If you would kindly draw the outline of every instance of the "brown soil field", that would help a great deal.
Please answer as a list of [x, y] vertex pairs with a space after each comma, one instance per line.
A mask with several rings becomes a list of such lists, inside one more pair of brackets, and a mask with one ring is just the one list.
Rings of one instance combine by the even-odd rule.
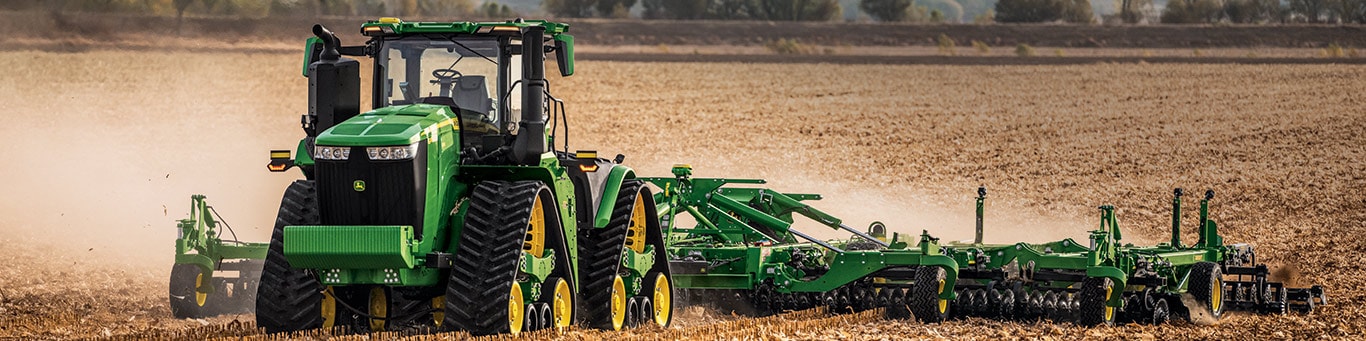
[[[858, 227], [879, 219], [903, 235], [927, 230], [947, 240], [971, 238], [974, 189], [988, 187], [987, 240], [1034, 241], [1081, 236], [1096, 225], [1098, 204], [1116, 204], [1127, 242], [1156, 244], [1168, 235], [1171, 188], [1217, 191], [1212, 212], [1229, 242], [1248, 242], [1291, 283], [1325, 285], [1332, 303], [1308, 315], [1267, 316], [1232, 313], [1216, 324], [1083, 328], [1047, 322], [1002, 322], [972, 319], [935, 325], [883, 320], [872, 313], [830, 317], [813, 311], [752, 320], [697, 308], [686, 309], [674, 328], [614, 333], [591, 331], [530, 335], [535, 339], [1032, 339], [1362, 339], [1366, 329], [1362, 233], [1366, 222], [1366, 65], [1305, 65], [1114, 64], [998, 66], [582, 62], [575, 77], [551, 80], [555, 95], [568, 102], [571, 148], [622, 154], [641, 175], [665, 175], [673, 163], [692, 163], [699, 176], [767, 178], [776, 190], [826, 194], [818, 205]], [[296, 53], [208, 53], [99, 50], [79, 53], [1, 51], [0, 96], [5, 116], [0, 131], [5, 181], [0, 212], [0, 339], [259, 337], [248, 314], [187, 321], [171, 318], [165, 296], [177, 220], [186, 213], [189, 194], [204, 193], [245, 240], [265, 240], [283, 187], [296, 176], [266, 173], [267, 150], [294, 146], [301, 134], [298, 115], [306, 110], [306, 86]], [[827, 239], [849, 236], [799, 225], [803, 230]], [[339, 336], [388, 340], [401, 334]], [[462, 338], [462, 334], [418, 336]]]

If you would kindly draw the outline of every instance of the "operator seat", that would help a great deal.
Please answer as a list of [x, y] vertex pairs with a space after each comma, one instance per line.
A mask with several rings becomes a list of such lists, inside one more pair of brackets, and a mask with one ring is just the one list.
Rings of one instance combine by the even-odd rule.
[[489, 96], [486, 83], [485, 76], [479, 75], [463, 75], [457, 79], [456, 85], [452, 92], [451, 97], [461, 109], [468, 110], [481, 113], [486, 115], [491, 112], [493, 107], [492, 100]]

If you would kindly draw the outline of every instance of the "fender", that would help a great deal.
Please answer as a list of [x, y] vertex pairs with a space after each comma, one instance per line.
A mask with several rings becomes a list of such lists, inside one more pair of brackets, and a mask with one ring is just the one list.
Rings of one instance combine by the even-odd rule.
[[1105, 277], [1110, 278], [1113, 282], [1114, 287], [1120, 289], [1112, 291], [1111, 295], [1107, 299], [1107, 306], [1116, 307], [1123, 307], [1123, 303], [1122, 294], [1126, 285], [1127, 274], [1118, 268], [1109, 266], [1092, 266], [1086, 268], [1086, 275], [1089, 277]]
[[615, 205], [622, 183], [626, 179], [633, 179], [636, 177], [633, 170], [628, 167], [621, 165], [614, 165], [610, 171], [603, 188], [602, 196], [598, 199], [597, 211], [594, 222], [594, 228], [603, 228], [607, 226], [610, 220], [610, 216]]
[[[191, 264], [199, 267], [202, 275], [206, 278], [212, 278], [214, 270], [215, 261], [206, 256], [198, 254], [179, 254], [175, 256], [174, 264]], [[200, 286], [196, 288], [196, 291], [202, 293], [213, 293], [214, 289], [210, 281], [203, 281]]]

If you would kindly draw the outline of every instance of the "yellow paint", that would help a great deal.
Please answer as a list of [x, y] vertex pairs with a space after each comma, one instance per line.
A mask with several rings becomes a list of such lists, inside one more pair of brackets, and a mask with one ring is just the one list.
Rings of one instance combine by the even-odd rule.
[[540, 257], [544, 255], [545, 249], [545, 238], [546, 230], [544, 213], [545, 209], [540, 195], [536, 195], [526, 231], [524, 239], [523, 250], [529, 253], [534, 257]]
[[507, 314], [508, 318], [510, 334], [515, 335], [520, 334], [523, 327], [525, 312], [523, 305], [524, 301], [520, 283], [513, 282], [508, 300], [508, 310]]
[[444, 314], [445, 296], [441, 295], [436, 297], [432, 299], [432, 308], [437, 310], [433, 312], [434, 325], [440, 328], [444, 321]]
[[375, 287], [370, 291], [369, 300], [369, 307], [368, 314], [377, 318], [370, 319], [369, 324], [372, 331], [383, 331], [386, 324], [386, 320], [381, 318], [387, 317], [388, 298], [383, 287]]
[[325, 290], [321, 304], [321, 315], [323, 318], [323, 329], [329, 329], [335, 326], [336, 318], [336, 300], [334, 296], [334, 290], [332, 286], [328, 286]]
[[552, 311], [554, 327], [559, 330], [563, 330], [572, 324], [573, 302], [573, 296], [567, 281], [563, 280], [559, 280], [555, 286], [552, 301]]
[[195, 289], [195, 299], [198, 306], [202, 307], [206, 304], [207, 294], [199, 291], [199, 288], [203, 286], [203, 273], [199, 273], [196, 278]]
[[627, 299], [623, 280], [619, 274], [614, 279], [610, 295], [610, 310], [613, 330], [621, 330], [624, 324], [627, 313]]
[[[948, 302], [946, 299], [938, 299], [938, 307], [940, 314], [946, 313], [947, 310]], [[945, 288], [945, 279], [938, 279], [938, 288], [937, 293], [943, 295]]]
[[656, 274], [653, 294], [654, 310], [654, 320], [657, 325], [664, 327], [668, 324], [671, 312], [671, 294], [670, 285], [668, 277], [661, 273]]
[[647, 218], [645, 212], [645, 207], [642, 195], [637, 195], [635, 199], [631, 217], [629, 223], [625, 243], [626, 247], [637, 253], [644, 253], [646, 245], [646, 234]]

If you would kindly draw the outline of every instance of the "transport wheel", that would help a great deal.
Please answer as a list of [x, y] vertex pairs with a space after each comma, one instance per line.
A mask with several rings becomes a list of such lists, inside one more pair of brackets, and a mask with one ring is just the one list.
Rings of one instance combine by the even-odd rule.
[[546, 215], [550, 210], [549, 191], [544, 184], [536, 181], [488, 181], [477, 184], [471, 194], [462, 232], [459, 239], [445, 293], [443, 329], [463, 330], [477, 336], [504, 333], [518, 334], [525, 330], [526, 301], [518, 276], [523, 253], [530, 244], [534, 250], [538, 239], [542, 241], [547, 230]]
[[324, 319], [324, 288], [319, 282], [316, 274], [311, 271], [292, 268], [283, 256], [283, 227], [295, 225], [317, 225], [320, 221], [315, 187], [313, 181], [299, 180], [291, 184], [283, 195], [262, 272], [256, 297], [256, 324], [268, 333], [277, 333], [333, 326], [334, 319]]
[[1080, 307], [1077, 318], [1079, 324], [1086, 326], [1104, 325], [1109, 326], [1115, 323], [1116, 308], [1106, 305], [1107, 299], [1113, 294], [1115, 289], [1112, 280], [1107, 277], [1090, 277], [1083, 281], [1080, 296]]
[[[620, 271], [623, 252], [644, 252], [647, 245], [652, 245], [655, 253], [655, 267], [649, 272], [657, 272], [669, 277], [668, 264], [664, 249], [663, 237], [656, 218], [655, 204], [649, 190], [641, 180], [623, 180], [606, 227], [585, 231], [579, 240], [580, 302], [582, 319], [589, 327], [601, 329], [620, 330], [625, 324], [627, 297], [633, 294], [618, 286], [617, 281], [636, 280], [620, 276], [630, 276], [628, 271]], [[639, 279], [643, 284], [641, 289], [648, 290], [650, 273], [646, 272], [646, 278]], [[654, 295], [642, 291], [640, 295]], [[669, 304], [670, 316], [673, 307]]]
[[196, 288], [205, 280], [198, 266], [190, 264], [175, 264], [171, 270], [169, 288], [169, 299], [171, 311], [175, 318], [196, 318], [208, 316], [208, 294], [197, 292]]
[[936, 266], [922, 266], [915, 271], [915, 282], [908, 297], [910, 309], [917, 318], [926, 323], [936, 323], [944, 321], [948, 316], [948, 301], [940, 298], [941, 294], [953, 288], [946, 287], [946, 273], [944, 269]]
[[666, 274], [656, 271], [646, 278], [654, 278], [647, 283], [646, 290], [652, 299], [652, 310], [647, 312], [651, 322], [661, 327], [666, 327], [671, 323], [673, 310], [674, 297], [673, 288], [670, 279]]
[[1222, 270], [1219, 264], [1211, 262], [1201, 262], [1194, 265], [1191, 270], [1188, 290], [1198, 303], [1209, 312], [1211, 317], [1217, 320], [1221, 317], [1225, 307], [1224, 303]]

